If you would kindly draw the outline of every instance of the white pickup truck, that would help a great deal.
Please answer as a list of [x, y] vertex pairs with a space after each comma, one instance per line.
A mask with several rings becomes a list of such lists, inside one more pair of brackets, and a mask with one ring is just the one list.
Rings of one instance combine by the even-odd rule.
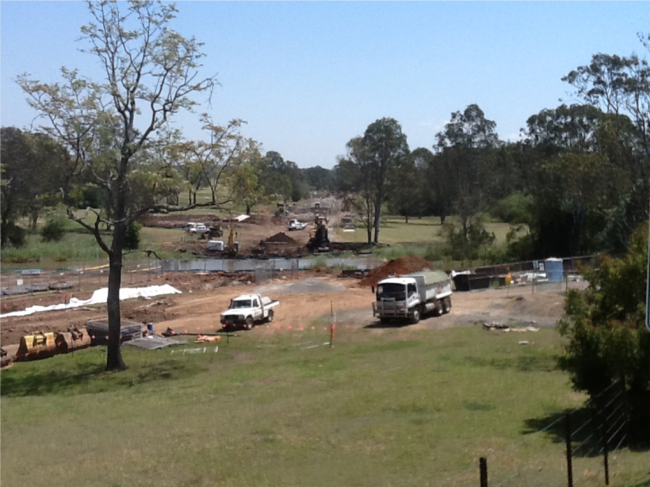
[[279, 305], [279, 301], [272, 300], [268, 297], [257, 294], [246, 294], [239, 296], [231, 301], [228, 310], [221, 315], [221, 323], [223, 329], [227, 329], [243, 327], [250, 330], [254, 327], [256, 323], [265, 322], [269, 323], [273, 321], [274, 315], [274, 308]]
[[303, 223], [296, 219], [291, 219], [288, 225], [288, 230], [292, 231], [293, 230], [301, 230], [305, 228], [306, 228], [307, 224]]

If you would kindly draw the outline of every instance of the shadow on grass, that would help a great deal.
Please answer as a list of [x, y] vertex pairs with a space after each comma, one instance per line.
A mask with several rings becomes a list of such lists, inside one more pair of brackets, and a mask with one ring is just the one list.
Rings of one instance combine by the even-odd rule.
[[404, 320], [399, 320], [397, 321], [383, 322], [379, 321], [369, 324], [364, 327], [366, 329], [377, 329], [396, 328], [400, 328], [412, 325], [408, 321]]
[[16, 397], [56, 395], [70, 395], [107, 392], [131, 388], [139, 385], [191, 377], [206, 369], [196, 362], [169, 358], [146, 363], [133, 357], [126, 361], [130, 368], [119, 372], [105, 372], [104, 355], [88, 354], [80, 360], [76, 360], [70, 356], [62, 356], [38, 362], [19, 364], [11, 369], [3, 372], [0, 377], [1, 387], [0, 395], [4, 398]]
[[[576, 457], [589, 458], [604, 456], [602, 413], [593, 407], [584, 407], [579, 409], [562, 411], [539, 418], [526, 419], [523, 434], [532, 434], [543, 431], [555, 443], [566, 443], [567, 427], [566, 418], [569, 414], [571, 429], [571, 439], [572, 455]], [[641, 445], [629, 444], [629, 428], [623, 420], [617, 421], [613, 419], [614, 423], [605, 425], [608, 438], [608, 448], [610, 452], [622, 448], [628, 448], [632, 451], [648, 451], [650, 447], [646, 444]], [[649, 481], [638, 486], [650, 486]], [[608, 421], [612, 422], [611, 414], [607, 414]]]

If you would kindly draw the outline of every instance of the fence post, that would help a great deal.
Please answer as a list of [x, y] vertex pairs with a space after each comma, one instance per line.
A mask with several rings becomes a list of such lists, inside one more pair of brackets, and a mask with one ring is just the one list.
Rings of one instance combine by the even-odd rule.
[[487, 459], [484, 457], [480, 457], [479, 461], [480, 479], [480, 487], [488, 487], [488, 476]]
[[566, 437], [566, 449], [567, 471], [568, 487], [573, 487], [572, 461], [571, 440], [571, 433], [570, 414], [565, 414], [565, 423], [566, 429], [565, 433]]
[[609, 476], [608, 453], [607, 426], [607, 403], [604, 403], [603, 407], [601, 411], [602, 416], [601, 429], [603, 449], [603, 456], [605, 479], [605, 484], [609, 486]]

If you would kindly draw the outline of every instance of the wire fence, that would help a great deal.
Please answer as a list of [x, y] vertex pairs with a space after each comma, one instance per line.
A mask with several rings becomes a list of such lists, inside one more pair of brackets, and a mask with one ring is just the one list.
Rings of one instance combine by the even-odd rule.
[[[578, 486], [609, 485], [617, 466], [613, 453], [625, 447], [628, 436], [629, 418], [629, 408], [624, 387], [620, 382], [615, 381], [579, 408], [549, 417], [545, 425], [527, 434], [525, 438], [499, 451], [489, 451], [465, 470], [435, 485], [460, 487], [467, 486], [493, 487]], [[540, 457], [540, 442], [546, 453]], [[552, 442], [549, 454], [548, 441]]]
[[[108, 286], [108, 264], [94, 264], [62, 269], [5, 269], [0, 274], [0, 294], [5, 298], [19, 297], [36, 293], [48, 293], [91, 292], [96, 289]], [[127, 287], [145, 285], [158, 277], [162, 273], [161, 261], [153, 258], [134, 262], [126, 262], [122, 269], [122, 286]]]
[[571, 289], [583, 289], [586, 285], [582, 272], [586, 269], [598, 269], [600, 262], [600, 255], [573, 257], [561, 259], [551, 259], [520, 262], [490, 266], [486, 266], [458, 272], [452, 272], [453, 279], [456, 291], [467, 291], [465, 292], [504, 288], [514, 295], [539, 292], [549, 292], [564, 293]]

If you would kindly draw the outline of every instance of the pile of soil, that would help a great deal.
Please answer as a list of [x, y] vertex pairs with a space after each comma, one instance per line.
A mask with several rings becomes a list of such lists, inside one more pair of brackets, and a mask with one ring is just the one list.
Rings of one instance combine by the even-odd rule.
[[283, 232], [279, 232], [263, 241], [265, 243], [276, 244], [280, 243], [290, 245], [297, 245], [298, 243], [292, 238], [288, 236]]
[[407, 274], [431, 268], [430, 263], [425, 259], [412, 254], [408, 256], [392, 260], [382, 265], [371, 270], [360, 282], [360, 286], [365, 287], [377, 286], [378, 282], [390, 276], [394, 276]]

